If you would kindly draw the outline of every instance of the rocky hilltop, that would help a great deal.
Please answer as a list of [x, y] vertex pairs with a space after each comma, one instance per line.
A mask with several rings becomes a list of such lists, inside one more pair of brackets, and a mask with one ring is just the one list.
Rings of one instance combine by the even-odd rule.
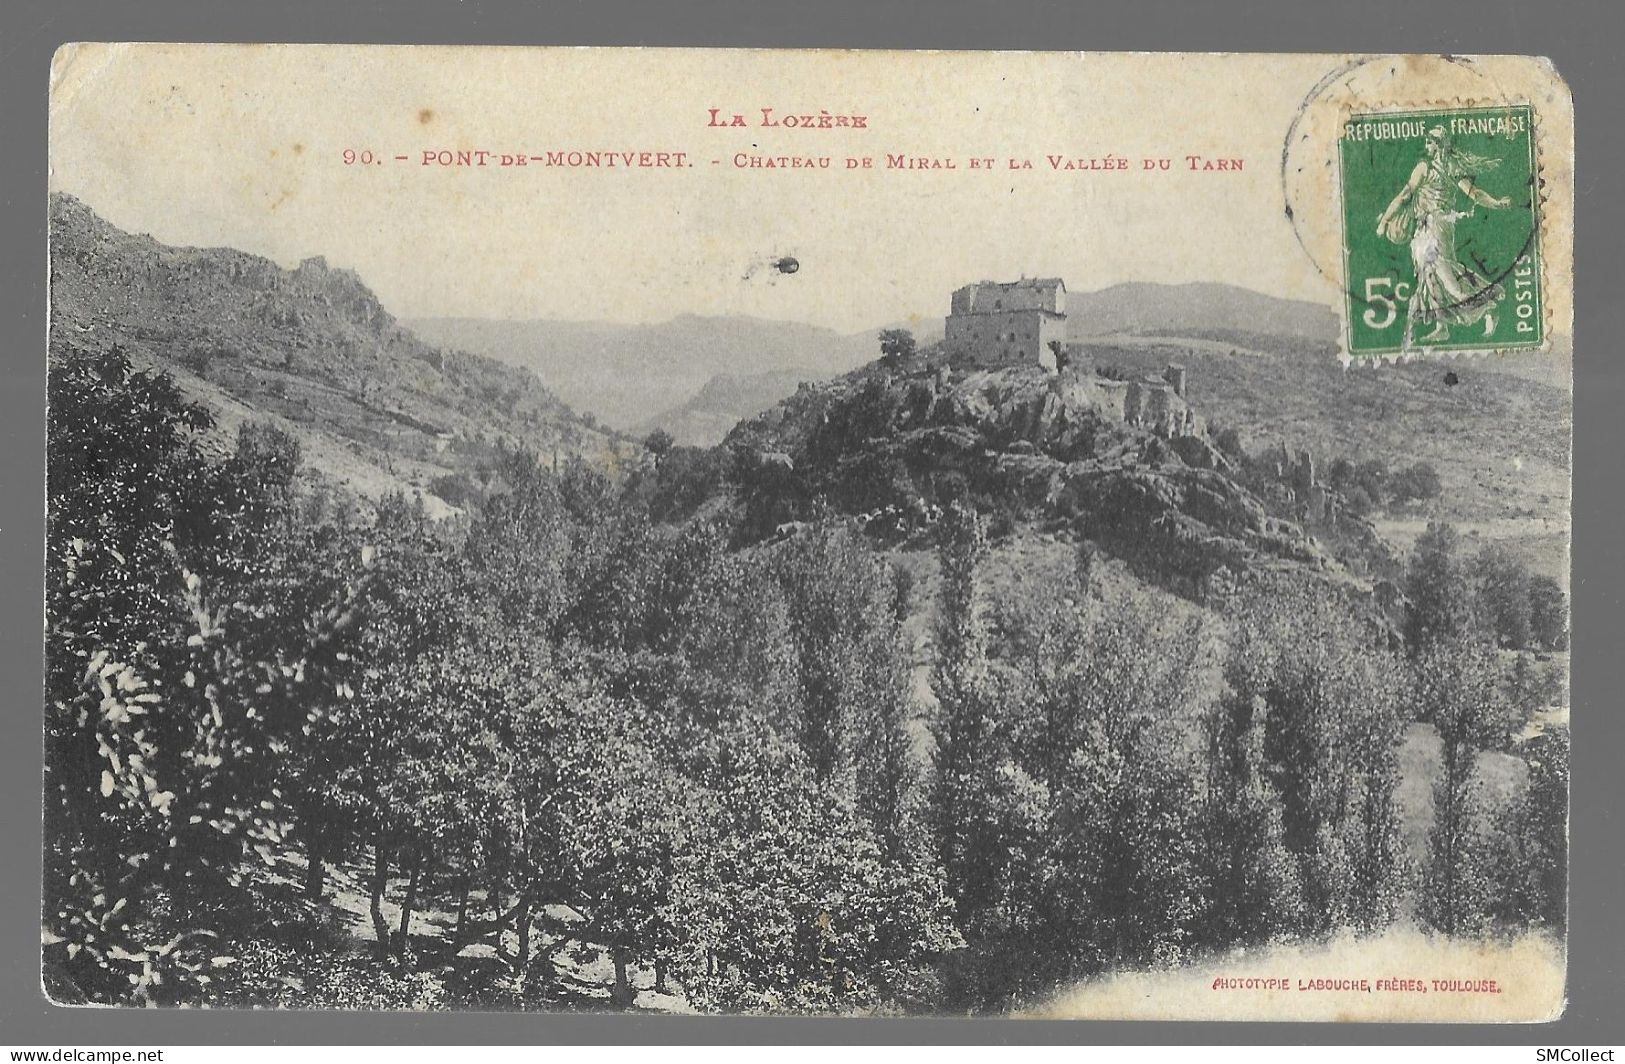
[[1160, 373], [1107, 377], [1089, 365], [1069, 366], [1058, 373], [1038, 367], [956, 368], [933, 349], [904, 365], [877, 363], [826, 383], [803, 385], [792, 398], [735, 428], [726, 443], [747, 473], [744, 478], [751, 526], [762, 536], [784, 535], [821, 503], [849, 514], [877, 534], [902, 541], [927, 532], [944, 507], [960, 498], [993, 515], [995, 532], [1019, 523], [1070, 529], [1128, 562], [1141, 576], [1190, 597], [1203, 598], [1217, 581], [1268, 568], [1307, 572], [1359, 586], [1362, 582], [1300, 523], [1283, 515], [1276, 499], [1253, 491], [1235, 463], [1208, 435], [1200, 409], [1185, 398], [1185, 372], [1176, 365]]
[[114, 227], [70, 195], [55, 194], [51, 202], [51, 349], [54, 355], [121, 347], [137, 362], [166, 369], [217, 417], [219, 444], [245, 418], [270, 418], [298, 437], [310, 466], [366, 496], [397, 489], [424, 493], [433, 510], [436, 478], [467, 470], [499, 443], [549, 453], [583, 453], [600, 461], [631, 445], [585, 423], [533, 374], [492, 360], [426, 343], [396, 322], [356, 274], [311, 257], [291, 270], [237, 249], [172, 247]]

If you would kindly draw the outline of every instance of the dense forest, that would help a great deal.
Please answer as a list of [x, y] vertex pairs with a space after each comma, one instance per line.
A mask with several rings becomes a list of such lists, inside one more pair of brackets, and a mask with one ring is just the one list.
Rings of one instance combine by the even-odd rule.
[[[1566, 604], [1504, 554], [1470, 555], [1448, 525], [1431, 527], [1404, 565], [1405, 621], [1399, 634], [1332, 582], [1264, 575], [1209, 589], [1201, 610], [1175, 615], [1107, 580], [1081, 515], [1071, 573], [1040, 594], [1006, 598], [985, 578], [993, 528], [986, 499], [945, 495], [929, 538], [935, 569], [930, 662], [918, 664], [902, 629], [923, 606], [918, 582], [869, 534], [816, 499], [795, 528], [768, 536], [727, 456], [652, 439], [643, 463], [613, 479], [577, 458], [558, 465], [516, 448], [499, 451], [450, 519], [430, 520], [419, 501], [399, 494], [366, 504], [302, 475], [298, 443], [270, 422], [245, 421], [224, 458], [199, 446], [212, 419], [162, 372], [138, 368], [121, 352], [53, 351], [49, 388], [43, 945], [48, 989], [60, 1001], [363, 1008], [636, 1006], [653, 992], [700, 1011], [995, 1012], [1026, 1007], [1104, 971], [1180, 964], [1232, 948], [1416, 923], [1450, 937], [1563, 931], [1566, 899], [1567, 726], [1532, 720], [1551, 700], [1536, 659], [1565, 645]], [[1406, 851], [1397, 793], [1403, 730], [1420, 722], [1438, 733], [1441, 755], [1423, 861]], [[1477, 769], [1484, 751], [1512, 752], [1527, 768], [1518, 794], [1490, 806]], [[364, 885], [372, 935], [359, 953], [329, 904], [342, 878]], [[607, 994], [587, 997], [565, 972], [585, 956], [606, 961]]]

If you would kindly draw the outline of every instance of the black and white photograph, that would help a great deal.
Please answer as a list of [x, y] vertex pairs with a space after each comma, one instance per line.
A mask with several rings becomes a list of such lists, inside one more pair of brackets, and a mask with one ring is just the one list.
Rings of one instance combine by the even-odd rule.
[[253, 1009], [1452, 1022], [1552, 1021], [1564, 1012], [1568, 922], [1573, 115], [1567, 87], [1544, 59], [1492, 57], [77, 44], [59, 50], [51, 71], [41, 944], [43, 992], [57, 1005]]

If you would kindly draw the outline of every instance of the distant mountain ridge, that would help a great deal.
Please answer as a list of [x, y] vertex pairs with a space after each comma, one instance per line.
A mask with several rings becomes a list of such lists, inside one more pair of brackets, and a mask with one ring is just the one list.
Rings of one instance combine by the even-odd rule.
[[1114, 285], [1094, 292], [1068, 292], [1067, 303], [1069, 332], [1075, 339], [1116, 334], [1200, 334], [1211, 330], [1275, 335], [1317, 341], [1335, 341], [1340, 326], [1337, 316], [1331, 308], [1310, 302], [1277, 298], [1237, 286], [1214, 283], [1162, 284], [1135, 282]]
[[695, 397], [715, 376], [742, 377], [801, 368], [826, 376], [851, 369], [879, 355], [872, 334], [846, 335], [814, 325], [740, 317], [704, 317], [685, 314], [657, 324], [617, 324], [608, 322], [455, 318], [409, 320], [408, 326], [428, 341], [479, 353], [534, 372], [566, 402], [612, 425], [630, 429]]
[[248, 418], [271, 418], [299, 438], [309, 465], [371, 498], [386, 490], [428, 491], [436, 476], [468, 468], [498, 442], [542, 452], [584, 453], [599, 458], [624, 445], [584, 422], [535, 376], [494, 360], [429, 344], [398, 324], [354, 271], [332, 268], [317, 256], [291, 270], [234, 248], [175, 248], [113, 226], [76, 198], [58, 193], [50, 198], [51, 346], [52, 355], [123, 347], [136, 362], [171, 371], [186, 392], [213, 409], [221, 435]]
[[[679, 426], [692, 442], [716, 443], [732, 424], [789, 395], [801, 380], [826, 380], [878, 357], [878, 328], [850, 334], [802, 323], [743, 317], [707, 317], [685, 314], [657, 324], [621, 324], [599, 321], [446, 318], [409, 320], [406, 324], [429, 341], [468, 350], [532, 370], [567, 402], [611, 425], [636, 429]], [[1158, 285], [1121, 284], [1096, 292], [1068, 293], [1069, 331], [1076, 340], [1121, 333], [1176, 333], [1195, 329], [1274, 334], [1323, 342], [1336, 337], [1337, 319], [1329, 309], [1310, 303], [1280, 299], [1223, 284]], [[943, 338], [943, 314], [915, 316], [883, 327], [909, 329], [923, 346]], [[721, 401], [727, 393], [739, 397], [732, 406]]]

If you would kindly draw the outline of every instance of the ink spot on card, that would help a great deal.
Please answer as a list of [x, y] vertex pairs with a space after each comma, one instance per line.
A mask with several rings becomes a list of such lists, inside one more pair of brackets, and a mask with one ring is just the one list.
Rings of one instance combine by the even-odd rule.
[[781, 278], [796, 274], [801, 269], [801, 264], [797, 256], [781, 248], [754, 259], [747, 266], [741, 278], [743, 282], [756, 281], [770, 285], [776, 284]]
[[423, 108], [418, 113], [418, 120], [420, 124], [426, 125], [433, 121], [435, 116], [433, 110], [428, 108]]
[[1456, 386], [1459, 382], [1459, 376], [1453, 371], [1448, 371], [1444, 374], [1443, 383], [1447, 386]]

